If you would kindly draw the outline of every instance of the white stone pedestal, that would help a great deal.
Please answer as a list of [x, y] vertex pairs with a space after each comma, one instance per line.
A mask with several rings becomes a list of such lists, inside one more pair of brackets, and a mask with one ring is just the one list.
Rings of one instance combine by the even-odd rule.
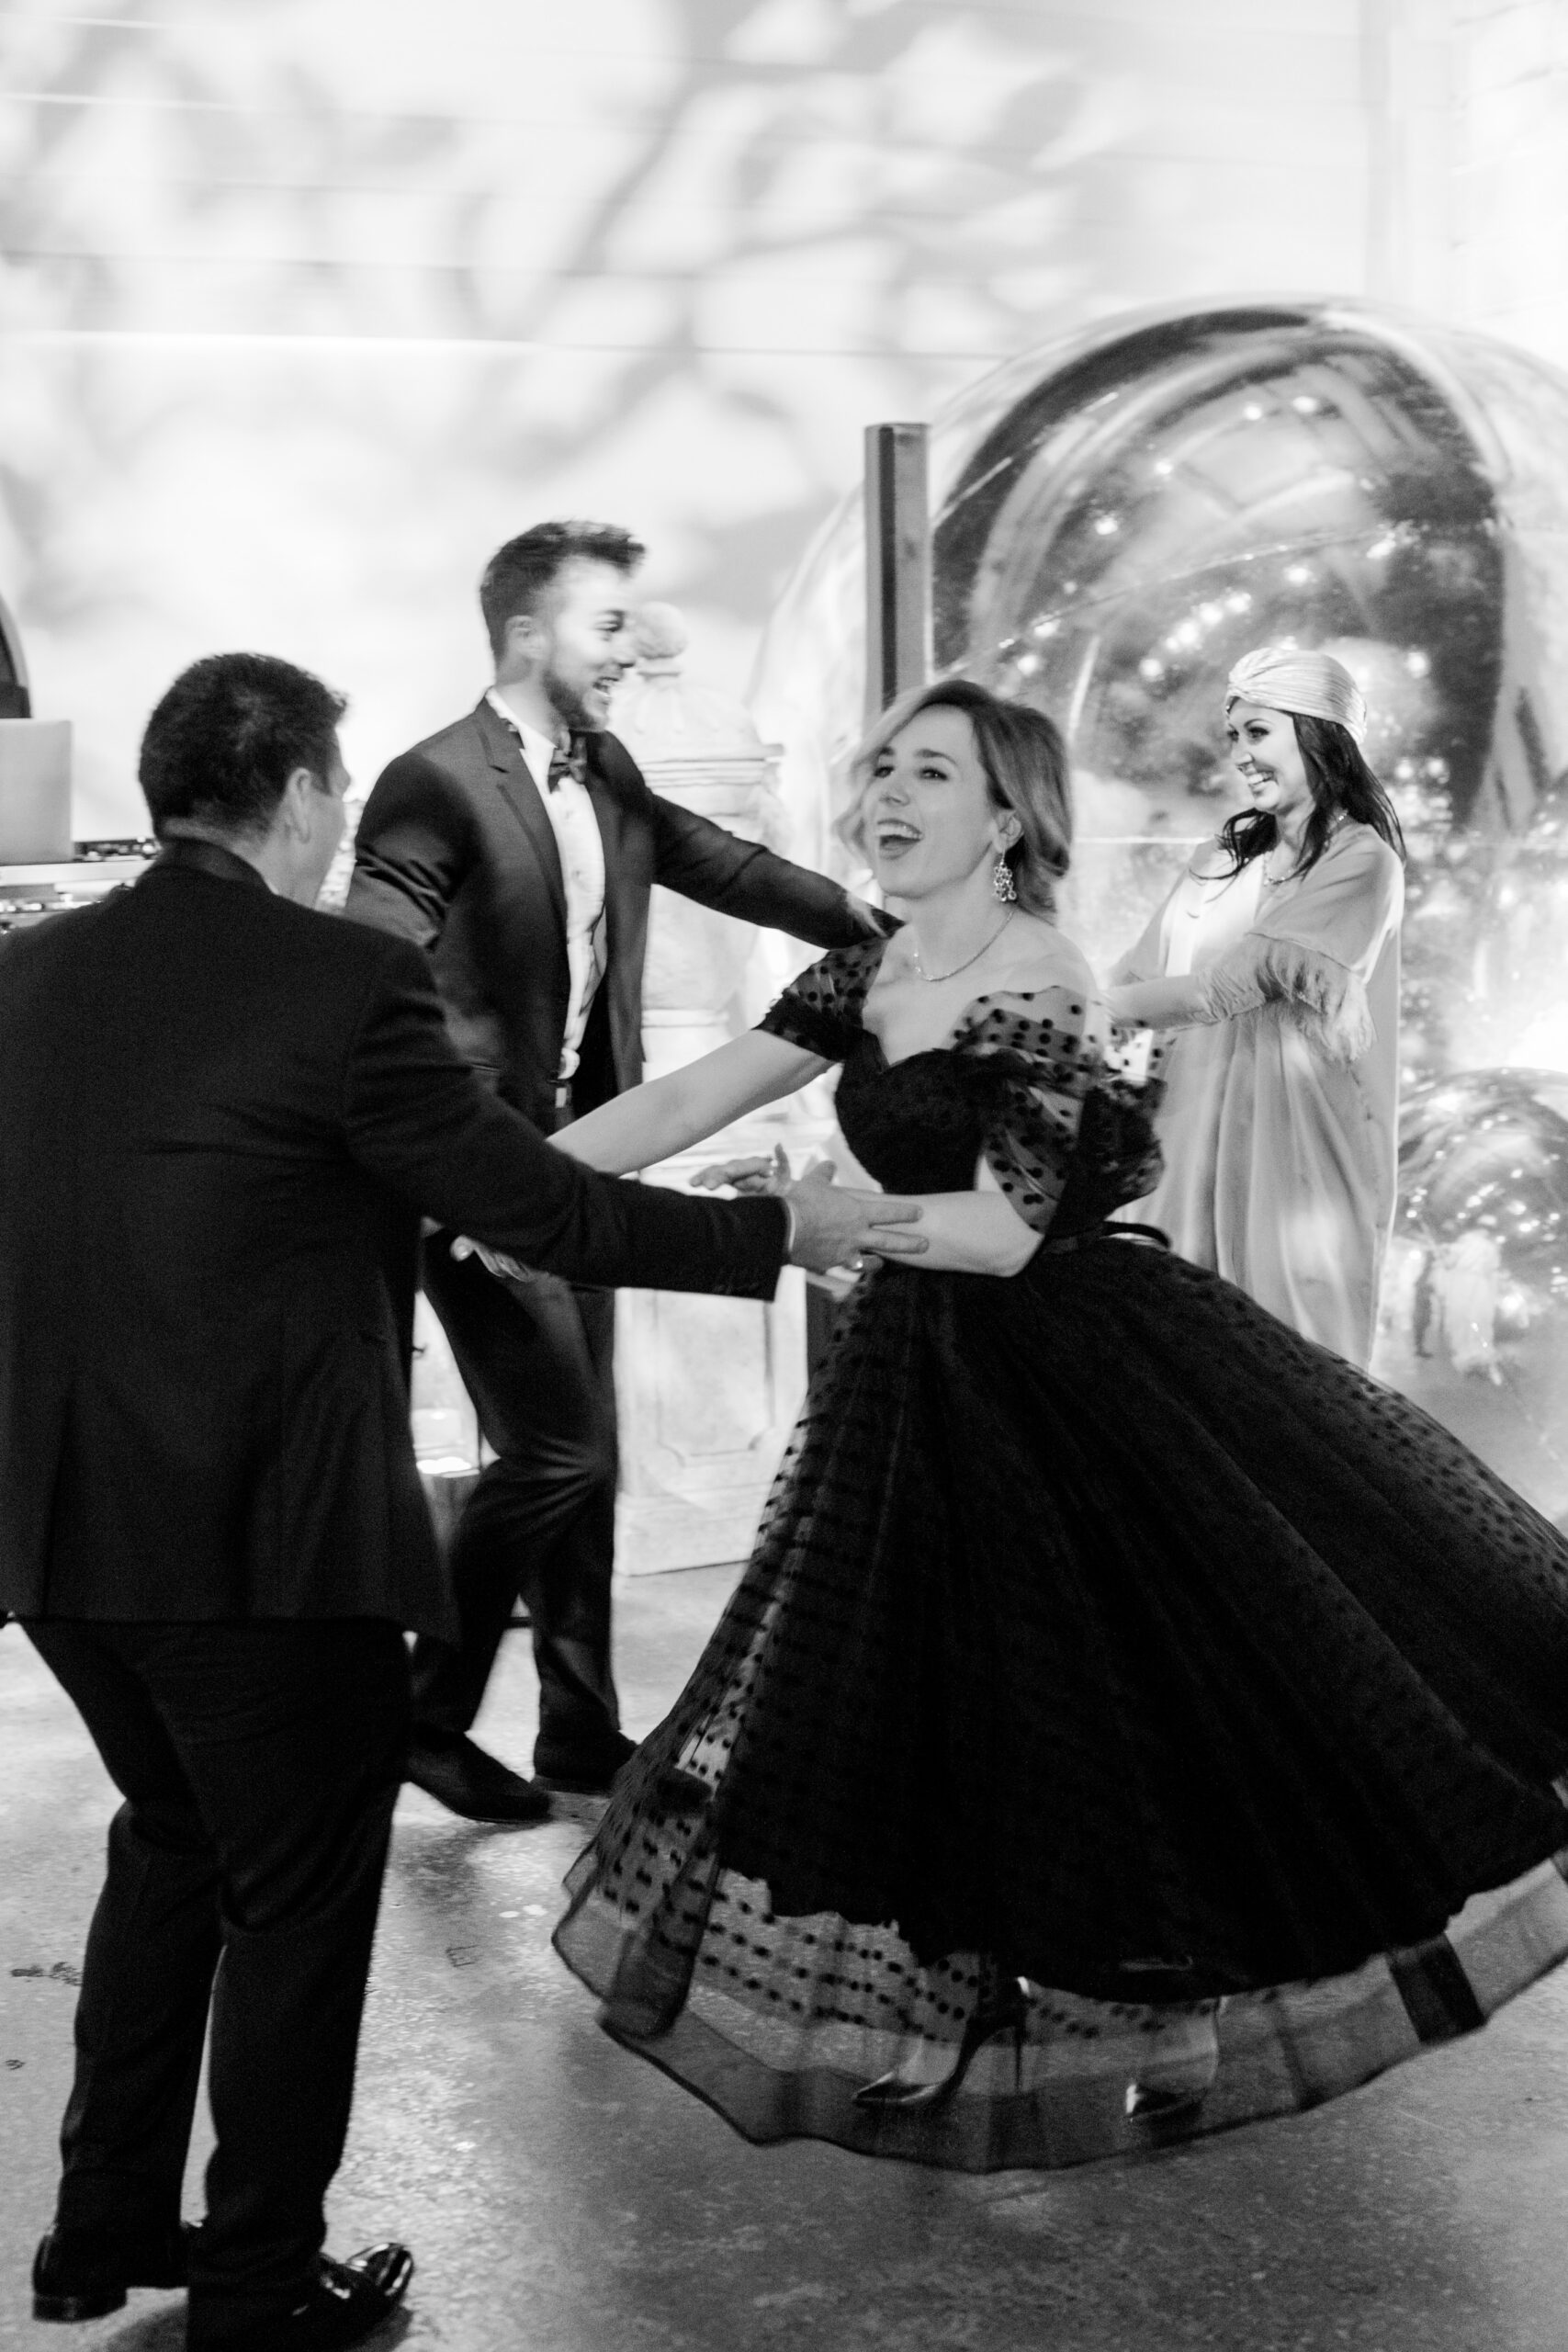
[[805, 1386], [805, 1299], [802, 1275], [787, 1268], [772, 1304], [649, 1291], [623, 1291], [617, 1302], [617, 1392], [623, 1468], [617, 1508], [617, 1564], [627, 1576], [734, 1561], [747, 1556], [778, 1461], [798, 1412]]
[[[806, 1313], [803, 1277], [786, 1268], [772, 1302], [626, 1289], [617, 1294], [616, 1387], [621, 1463], [617, 1521], [617, 1567], [626, 1576], [728, 1562], [746, 1556], [780, 1456], [800, 1408], [806, 1384]], [[822, 1123], [787, 1102], [737, 1125], [649, 1173], [649, 1180], [683, 1188], [700, 1167], [739, 1158], [768, 1157], [781, 1141], [798, 1170], [811, 1155]], [[644, 1032], [651, 1077], [726, 1039], [726, 1025], [694, 1007], [653, 1009]], [[695, 915], [705, 926], [725, 920], [682, 907], [674, 921]], [[747, 935], [739, 925], [725, 924], [745, 946]]]
[[[805, 1389], [805, 1295], [799, 1272], [787, 1269], [772, 1304], [657, 1292], [620, 1292], [617, 1304], [616, 1382], [621, 1454], [616, 1562], [627, 1576], [744, 1558]], [[624, 729], [656, 791], [739, 835], [777, 846], [784, 828], [764, 749], [746, 716], [656, 666]], [[656, 888], [644, 981], [645, 1074], [657, 1078], [722, 1045], [746, 1024], [745, 983], [758, 944], [755, 930]], [[682, 1185], [704, 1164], [767, 1154], [782, 1140], [799, 1166], [819, 1125], [798, 1102], [786, 1102], [739, 1125], [650, 1174], [652, 1181]]]

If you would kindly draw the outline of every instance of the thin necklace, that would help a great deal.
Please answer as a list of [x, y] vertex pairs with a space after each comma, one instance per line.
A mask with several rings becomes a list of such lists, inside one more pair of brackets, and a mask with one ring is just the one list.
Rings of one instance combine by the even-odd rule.
[[924, 969], [918, 949], [911, 939], [909, 952], [916, 977], [925, 984], [938, 984], [958, 975], [977, 962], [998, 940], [1010, 923], [1016, 910], [1010, 907], [990, 936], [968, 957], [946, 972], [931, 974]]
[[[1299, 877], [1301, 854], [1305, 842], [1298, 846], [1284, 874], [1276, 874], [1270, 870], [1269, 860], [1280, 844], [1278, 838], [1261, 856], [1261, 876], [1263, 887], [1271, 889], [1282, 888], [1291, 880]], [[1329, 827], [1328, 839], [1332, 840], [1339, 829], [1340, 819], [1336, 818]]]

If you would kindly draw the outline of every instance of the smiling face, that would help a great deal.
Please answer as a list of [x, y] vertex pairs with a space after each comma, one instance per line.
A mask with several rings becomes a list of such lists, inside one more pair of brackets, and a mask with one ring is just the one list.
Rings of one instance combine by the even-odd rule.
[[634, 662], [630, 576], [616, 565], [589, 558], [570, 560], [552, 582], [543, 610], [515, 616], [508, 624], [508, 654], [516, 658], [521, 674], [532, 673], [555, 716], [570, 729], [595, 731], [607, 726], [612, 691]]
[[1237, 699], [1227, 712], [1227, 732], [1233, 765], [1247, 789], [1253, 808], [1286, 826], [1311, 814], [1314, 798], [1291, 715], [1263, 706]]
[[920, 709], [878, 753], [861, 797], [864, 835], [876, 880], [886, 893], [912, 900], [963, 881], [992, 864], [1003, 844], [1018, 838], [1018, 819], [995, 808], [968, 716], [957, 708], [937, 706]]

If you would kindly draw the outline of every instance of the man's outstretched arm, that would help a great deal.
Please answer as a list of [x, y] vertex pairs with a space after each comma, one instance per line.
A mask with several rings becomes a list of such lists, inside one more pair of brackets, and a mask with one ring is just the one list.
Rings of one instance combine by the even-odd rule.
[[457, 786], [430, 759], [408, 752], [389, 763], [371, 793], [356, 831], [355, 865], [344, 909], [345, 915], [402, 938], [428, 953], [439, 939], [451, 904], [474, 858], [471, 816]]
[[[421, 1213], [532, 1266], [584, 1282], [771, 1298], [791, 1243], [791, 1216], [781, 1200], [705, 1202], [660, 1187], [636, 1185], [590, 1172], [550, 1147], [528, 1122], [485, 1089], [449, 1042], [438, 998], [421, 956], [389, 950], [367, 1001], [344, 1077], [343, 1123], [347, 1146], [359, 1164]], [[834, 1204], [795, 1213], [797, 1261], [824, 1267], [864, 1250], [892, 1253], [897, 1229], [919, 1216], [913, 1205], [847, 1192]]]
[[783, 932], [827, 949], [856, 945], [897, 929], [896, 922], [830, 879], [655, 796], [656, 879], [663, 886], [739, 920]]

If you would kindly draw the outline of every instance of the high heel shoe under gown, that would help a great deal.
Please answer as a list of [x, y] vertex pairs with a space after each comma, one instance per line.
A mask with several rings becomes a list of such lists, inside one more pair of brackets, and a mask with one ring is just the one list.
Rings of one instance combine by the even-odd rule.
[[[605, 2027], [759, 2141], [810, 2133], [857, 2150], [971, 2169], [1069, 2164], [1314, 2103], [1472, 2027], [1568, 1951], [1567, 1819], [1553, 1782], [1568, 1769], [1568, 1551], [1556, 1532], [1416, 1408], [1282, 1326], [1234, 1288], [1104, 1222], [1150, 1186], [1148, 1102], [1121, 1073], [1096, 1008], [1061, 989], [972, 1005], [945, 1048], [889, 1066], [859, 1018], [880, 944], [829, 956], [787, 991], [766, 1025], [844, 1065], [838, 1115], [855, 1155], [891, 1191], [947, 1193], [971, 1184], [978, 1155], [1044, 1239], [1024, 1272], [1008, 1281], [883, 1264], [858, 1284], [777, 1479], [752, 1558], [680, 1702], [629, 1769], [572, 1876], [557, 1948], [603, 2000]], [[993, 2015], [1005, 1983], [1019, 1983], [1021, 2015]]]
[[1027, 1986], [1022, 1980], [1001, 1977], [991, 1969], [982, 1980], [979, 1996], [965, 2023], [954, 2059], [946, 2071], [931, 2078], [909, 2077], [895, 2068], [863, 2086], [854, 2094], [855, 2105], [886, 2112], [931, 2110], [949, 2105], [962, 2088], [976, 2059], [988, 2044], [1007, 2045], [1012, 2052], [1015, 2088], [1021, 2088], [1021, 2061], [1029, 2013]]

